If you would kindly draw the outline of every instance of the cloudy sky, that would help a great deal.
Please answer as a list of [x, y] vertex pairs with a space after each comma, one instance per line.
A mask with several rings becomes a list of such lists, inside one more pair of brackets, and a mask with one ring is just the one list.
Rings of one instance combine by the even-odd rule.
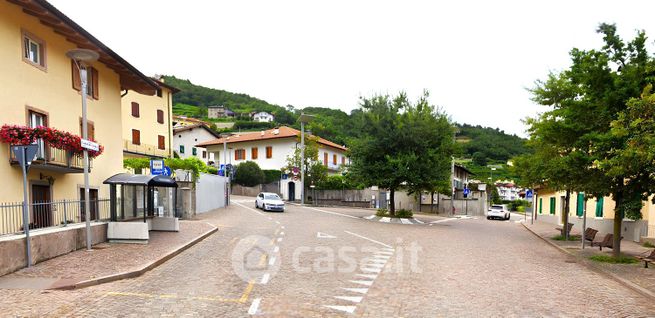
[[49, 0], [58, 8], [147, 75], [166, 74], [188, 79], [197, 84], [251, 95], [279, 105], [337, 107], [347, 112], [358, 106], [358, 97], [407, 91], [411, 97], [418, 97], [424, 89], [430, 90], [432, 103], [440, 106], [457, 122], [497, 127], [511, 133], [525, 135], [522, 119], [544, 109], [532, 103], [526, 88], [532, 87], [535, 80], [546, 76], [549, 70], [558, 71], [569, 66], [568, 52], [574, 47], [587, 49], [600, 47], [602, 43], [595, 30], [600, 22], [616, 23], [623, 38], [632, 38], [638, 28], [655, 35], [654, 1], [619, 1], [581, 0], [575, 1], [418, 1], [350, 0], [346, 1], [282, 0], [197, 1], [103, 0], [85, 1]]

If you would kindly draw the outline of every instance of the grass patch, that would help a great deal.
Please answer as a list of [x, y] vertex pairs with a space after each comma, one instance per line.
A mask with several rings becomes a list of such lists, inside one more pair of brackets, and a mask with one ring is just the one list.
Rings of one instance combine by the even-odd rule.
[[602, 255], [594, 255], [589, 257], [589, 259], [593, 260], [593, 261], [606, 263], [617, 264], [631, 264], [640, 262], [636, 258], [628, 256], [623, 256], [623, 255], [618, 258], [614, 258], [613, 256], [601, 254]]
[[[581, 236], [579, 235], [569, 235], [569, 237], [568, 241], [579, 241], [581, 240]], [[554, 240], [559, 241], [566, 241], [566, 240], [565, 236], [561, 235], [558, 235], [551, 238]]]
[[642, 246], [648, 248], [655, 248], [655, 245], [651, 244], [653, 243], [648, 242], [644, 242]]
[[413, 217], [413, 213], [411, 210], [401, 209], [395, 211], [395, 215], [393, 216], [390, 215], [388, 210], [386, 209], [381, 208], [377, 210], [375, 215], [379, 217], [383, 217], [402, 218], [411, 218]]

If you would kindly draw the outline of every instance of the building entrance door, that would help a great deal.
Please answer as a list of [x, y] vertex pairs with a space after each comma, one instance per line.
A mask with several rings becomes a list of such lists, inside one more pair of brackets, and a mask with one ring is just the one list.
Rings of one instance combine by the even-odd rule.
[[289, 182], [288, 183], [288, 200], [291, 201], [295, 201], [295, 182], [291, 181]]
[[42, 228], [52, 226], [51, 194], [50, 187], [49, 185], [36, 185], [35, 183], [32, 187], [32, 215], [31, 222], [32, 224], [31, 228]]

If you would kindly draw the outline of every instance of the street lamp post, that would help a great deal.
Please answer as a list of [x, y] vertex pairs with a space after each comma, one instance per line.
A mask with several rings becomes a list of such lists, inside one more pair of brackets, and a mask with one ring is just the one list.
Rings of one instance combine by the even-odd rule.
[[305, 159], [305, 144], [304, 129], [305, 123], [309, 123], [313, 118], [313, 116], [302, 113], [299, 119], [301, 123], [301, 168], [300, 166], [301, 172], [301, 205], [304, 205], [305, 199], [305, 185], [304, 181]]
[[224, 177], [226, 177], [228, 181], [226, 182], [225, 203], [226, 209], [229, 204], [230, 186], [230, 180], [227, 173], [227, 142], [228, 138], [234, 134], [231, 133], [221, 134], [222, 138], [223, 136], [224, 156]]
[[[82, 115], [82, 137], [84, 140], [88, 140], [87, 107], [87, 73], [86, 64], [98, 60], [99, 54], [94, 51], [86, 49], [75, 49], [67, 51], [66, 56], [73, 60], [79, 71], [81, 83]], [[83, 152], [84, 154], [84, 197], [86, 232], [86, 238], [87, 250], [92, 250], [92, 238], [90, 222], [89, 168], [89, 160], [88, 149], [84, 148]]]

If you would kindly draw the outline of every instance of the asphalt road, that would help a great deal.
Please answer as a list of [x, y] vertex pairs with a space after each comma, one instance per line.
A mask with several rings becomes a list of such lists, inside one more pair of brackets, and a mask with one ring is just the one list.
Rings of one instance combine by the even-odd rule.
[[219, 232], [155, 269], [140, 277], [72, 291], [0, 290], [0, 316], [87, 316], [92, 317], [139, 316], [176, 316], [246, 317], [252, 315], [268, 317], [334, 317], [353, 316], [372, 317], [499, 316], [655, 316], [655, 305], [630, 290], [573, 262], [564, 255], [535, 237], [518, 224], [524, 216], [515, 214], [510, 221], [487, 220], [483, 216], [448, 219], [426, 215], [417, 216], [424, 224], [409, 225], [374, 222], [363, 218], [374, 212], [361, 209], [302, 207], [289, 204], [285, 213], [270, 213], [254, 209], [254, 198], [234, 197], [232, 207], [202, 215], [201, 219], [219, 227]]

